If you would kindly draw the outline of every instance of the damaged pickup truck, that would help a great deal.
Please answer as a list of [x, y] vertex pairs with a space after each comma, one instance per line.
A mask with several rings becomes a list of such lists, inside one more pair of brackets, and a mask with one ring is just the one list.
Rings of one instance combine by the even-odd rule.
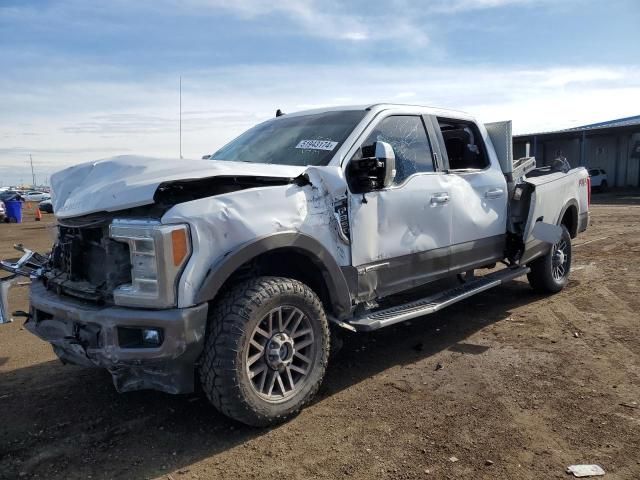
[[255, 126], [204, 160], [170, 160], [125, 156], [73, 166], [52, 176], [54, 210], [58, 218], [57, 236], [51, 252], [43, 256], [24, 249], [20, 261], [0, 264], [12, 274], [2, 279], [0, 321], [8, 322], [7, 289], [21, 275], [31, 276], [30, 312], [22, 312], [28, 330], [51, 344], [62, 362], [107, 368], [119, 392], [151, 388], [174, 394], [192, 392], [197, 377], [210, 401], [225, 415], [250, 425], [263, 426], [286, 420], [312, 399], [322, 380], [329, 358], [333, 330], [370, 331], [426, 315], [525, 274], [534, 290], [556, 293], [566, 285], [571, 267], [571, 239], [587, 228], [590, 189], [588, 171], [559, 162], [551, 167], [536, 168], [534, 158], [513, 159], [510, 121], [484, 125], [460, 112], [416, 106], [380, 104], [368, 106], [325, 109], [282, 115]]

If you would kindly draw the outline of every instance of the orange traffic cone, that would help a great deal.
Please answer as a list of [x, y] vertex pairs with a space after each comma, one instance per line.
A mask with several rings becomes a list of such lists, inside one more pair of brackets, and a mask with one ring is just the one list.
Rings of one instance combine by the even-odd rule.
[[40, 221], [42, 219], [42, 215], [40, 209], [38, 208], [36, 208], [35, 213], [35, 221]]

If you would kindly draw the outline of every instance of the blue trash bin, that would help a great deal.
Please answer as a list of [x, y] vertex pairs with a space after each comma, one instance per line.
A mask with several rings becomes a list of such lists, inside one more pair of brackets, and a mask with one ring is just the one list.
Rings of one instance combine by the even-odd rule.
[[18, 223], [22, 223], [22, 202], [17, 200], [10, 200], [5, 202], [6, 212], [6, 216], [13, 222]]

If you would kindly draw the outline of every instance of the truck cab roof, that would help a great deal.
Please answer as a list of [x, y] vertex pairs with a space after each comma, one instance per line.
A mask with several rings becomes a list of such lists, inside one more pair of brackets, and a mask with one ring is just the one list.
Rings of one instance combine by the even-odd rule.
[[474, 117], [467, 113], [462, 111], [421, 105], [392, 103], [377, 103], [373, 104], [351, 105], [322, 107], [294, 112], [285, 114], [288, 116], [298, 116], [339, 111], [355, 111], [360, 110], [369, 111], [375, 114], [387, 110], [400, 110], [406, 113], [426, 114], [446, 117], [450, 117], [468, 120], [474, 120]]

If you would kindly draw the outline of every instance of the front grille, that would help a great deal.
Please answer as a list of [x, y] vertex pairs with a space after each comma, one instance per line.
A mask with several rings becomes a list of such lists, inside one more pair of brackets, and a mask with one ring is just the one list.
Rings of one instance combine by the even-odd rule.
[[131, 282], [129, 248], [127, 244], [114, 241], [108, 237], [108, 225], [80, 228], [60, 226], [58, 240], [53, 248], [50, 263], [44, 274], [45, 282], [48, 288], [53, 289], [62, 294], [66, 294], [97, 302], [104, 302], [111, 303], [113, 291], [118, 285]]

